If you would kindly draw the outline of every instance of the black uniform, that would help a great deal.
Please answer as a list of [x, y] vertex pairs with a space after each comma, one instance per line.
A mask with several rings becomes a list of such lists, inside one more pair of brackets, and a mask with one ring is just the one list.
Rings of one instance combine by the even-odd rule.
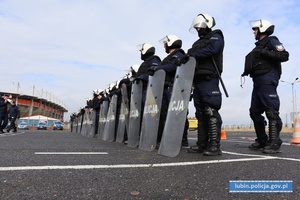
[[16, 120], [20, 118], [20, 111], [18, 106], [14, 103], [10, 106], [10, 107], [8, 111], [8, 118], [10, 122], [10, 126], [7, 128], [7, 132], [9, 132], [12, 128], [14, 133], [15, 132], [17, 131], [16, 124], [15, 125]]
[[196, 117], [198, 121], [198, 136], [197, 145], [191, 147], [191, 152], [204, 152], [204, 155], [217, 155], [221, 154], [220, 143], [222, 119], [218, 111], [221, 107], [222, 100], [219, 85], [219, 78], [215, 68], [213, 60], [214, 60], [220, 73], [222, 72], [223, 66], [223, 60], [224, 38], [221, 30], [215, 30], [213, 31], [208, 31], [205, 36], [202, 37], [193, 44], [191, 49], [189, 49], [188, 54], [196, 59], [197, 63], [193, 83], [194, 87], [193, 94], [194, 105], [196, 109]]
[[8, 120], [7, 105], [7, 101], [3, 100], [5, 99], [1, 97], [4, 95], [1, 93], [0, 94], [0, 134], [5, 132], [2, 130], [7, 126]]
[[95, 116], [94, 122], [93, 122], [95, 126], [94, 131], [94, 135], [98, 134], [98, 130], [99, 120], [100, 107], [102, 103], [102, 101], [101, 97], [97, 97], [100, 95], [103, 96], [100, 94], [95, 94], [92, 101], [93, 109], [94, 112], [96, 113]]
[[[276, 152], [280, 147], [282, 142], [279, 136], [282, 126], [282, 121], [279, 115], [280, 100], [277, 92], [277, 88], [281, 74], [281, 62], [284, 62], [288, 60], [289, 54], [280, 42], [276, 36], [267, 36], [255, 43], [256, 47], [246, 56], [245, 70], [242, 76], [249, 74], [253, 81], [253, 87], [250, 110], [250, 116], [254, 123], [257, 139], [255, 143], [248, 147], [252, 149], [257, 149], [265, 147], [264, 153]], [[265, 119], [262, 115], [265, 111], [265, 113], [269, 123], [269, 140], [265, 130], [266, 123]]]
[[144, 105], [145, 105], [146, 96], [148, 81], [149, 77], [148, 73], [148, 69], [152, 66], [158, 66], [158, 65], [161, 61], [159, 57], [155, 55], [150, 55], [143, 58], [145, 62], [141, 63], [141, 64], [136, 75], [137, 78], [141, 80], [143, 84], [142, 97], [142, 110], [141, 114], [143, 114]]

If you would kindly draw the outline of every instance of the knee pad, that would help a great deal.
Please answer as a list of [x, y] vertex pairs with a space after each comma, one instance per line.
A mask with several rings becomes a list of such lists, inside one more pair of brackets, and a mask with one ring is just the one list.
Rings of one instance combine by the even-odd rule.
[[266, 112], [266, 116], [268, 119], [269, 120], [276, 120], [276, 122], [279, 118], [279, 112], [276, 111], [272, 109], [271, 109], [267, 111]]
[[213, 114], [217, 111], [216, 110], [210, 107], [204, 107], [204, 113], [207, 117], [211, 117], [215, 115]]
[[266, 123], [265, 119], [262, 115], [251, 112], [250, 113], [250, 117], [253, 121], [255, 123], [264, 123], [262, 124], [266, 125]]

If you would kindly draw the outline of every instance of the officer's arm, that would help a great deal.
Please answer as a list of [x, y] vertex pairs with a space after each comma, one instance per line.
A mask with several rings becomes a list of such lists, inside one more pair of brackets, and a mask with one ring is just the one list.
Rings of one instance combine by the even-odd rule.
[[179, 53], [174, 55], [173, 55], [169, 62], [163, 65], [158, 65], [157, 70], [162, 69], [167, 72], [171, 72], [176, 71], [177, 67], [177, 64], [176, 64], [178, 61], [178, 59], [182, 58], [184, 54]]
[[208, 42], [206, 47], [198, 50], [198, 51], [191, 53], [191, 56], [195, 57], [197, 59], [206, 58], [218, 53], [222, 48], [224, 45], [224, 41], [220, 34], [214, 34], [210, 39]]
[[276, 38], [272, 38], [270, 41], [271, 47], [271, 49], [266, 48], [262, 49], [261, 53], [263, 57], [265, 57], [276, 61], [283, 62], [288, 61], [289, 57], [289, 54], [285, 49], [280, 41]]
[[264, 57], [272, 59], [276, 61], [283, 62], [288, 61], [289, 59], [289, 54], [288, 52], [284, 50], [285, 51], [276, 51], [264, 49], [262, 49], [261, 53]]

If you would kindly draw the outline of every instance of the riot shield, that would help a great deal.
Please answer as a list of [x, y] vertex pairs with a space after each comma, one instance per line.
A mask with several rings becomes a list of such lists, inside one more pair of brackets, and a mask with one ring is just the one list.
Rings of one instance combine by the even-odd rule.
[[88, 135], [89, 129], [89, 112], [88, 108], [85, 108], [85, 111], [83, 117], [82, 127], [81, 131], [81, 135], [85, 136]]
[[163, 91], [165, 77], [165, 73], [163, 70], [159, 70], [155, 72], [153, 76], [149, 76], [149, 80], [148, 82], [146, 98], [143, 116], [141, 132], [139, 145], [139, 149], [147, 151], [151, 151], [155, 149], [157, 141], [158, 128], [160, 116], [160, 110], [162, 101]]
[[107, 118], [104, 129], [103, 136], [101, 139], [105, 141], [111, 141], [111, 142], [115, 140], [115, 126], [116, 116], [117, 102], [117, 98], [119, 98], [115, 95], [113, 95], [113, 96], [108, 109]]
[[123, 83], [121, 86], [121, 91], [122, 99], [120, 111], [119, 117], [119, 121], [117, 131], [116, 142], [121, 143], [124, 141], [125, 132], [125, 128], [128, 134], [129, 118], [129, 103], [126, 84]]
[[106, 100], [102, 102], [99, 115], [99, 119], [98, 132], [98, 136], [99, 138], [103, 138], [103, 134], [106, 121], [107, 117], [108, 107], [108, 101]]
[[127, 146], [132, 147], [137, 147], [139, 143], [139, 139], [141, 120], [141, 110], [142, 90], [142, 85], [143, 85], [141, 81], [139, 81], [139, 83], [134, 82], [132, 85], [131, 98], [130, 106], [129, 119], [129, 120], [128, 141]]
[[76, 118], [75, 123], [76, 124], [75, 127], [76, 125], [75, 129], [75, 133], [79, 133], [80, 128], [81, 124], [81, 117], [80, 116], [76, 116], [75, 120]]
[[89, 124], [89, 128], [88, 132], [89, 130], [88, 136], [95, 136], [95, 132], [96, 126], [95, 127], [96, 119], [96, 113], [97, 115], [96, 111], [92, 111], [91, 113], [90, 111], [89, 118], [90, 116]]
[[81, 114], [80, 117], [80, 126], [79, 133], [81, 134], [83, 127], [84, 118], [84, 114]]
[[170, 102], [168, 108], [168, 112], [160, 146], [158, 151], [158, 155], [159, 154], [170, 157], [174, 157], [178, 155], [180, 151], [183, 134], [186, 121], [187, 114], [189, 101], [190, 97], [194, 73], [196, 65], [196, 60], [191, 56], [189, 60], [186, 64], [184, 64], [177, 68]]
[[71, 131], [72, 133], [76, 133], [77, 122], [77, 118], [76, 117], [72, 120], [74, 121], [71, 121], [71, 128], [72, 126]]

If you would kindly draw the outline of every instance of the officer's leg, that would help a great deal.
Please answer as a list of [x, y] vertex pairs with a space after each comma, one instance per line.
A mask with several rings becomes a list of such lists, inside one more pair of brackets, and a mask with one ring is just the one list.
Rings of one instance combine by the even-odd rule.
[[3, 117], [4, 116], [0, 115], [0, 134], [3, 133], [4, 133], [2, 126], [3, 121]]
[[248, 147], [253, 150], [257, 150], [266, 146], [268, 140], [268, 136], [266, 134], [265, 130], [266, 122], [264, 117], [260, 114], [255, 113], [250, 110], [250, 116], [253, 121], [256, 134], [257, 138], [254, 143], [253, 143]]
[[279, 112], [276, 111], [272, 109], [267, 111], [266, 110], [266, 115], [269, 121], [269, 141], [266, 147], [264, 148], [263, 152], [266, 153], [273, 154], [271, 153], [276, 153], [280, 152], [280, 147], [282, 143], [282, 142], [279, 136], [280, 132], [282, 128], [282, 121], [280, 117], [279, 116]]
[[[13, 123], [9, 123], [11, 124], [6, 127], [6, 131], [9, 133], [12, 126], [12, 124]], [[9, 120], [11, 122], [12, 120], [10, 117]], [[4, 126], [3, 130], [5, 128]]]
[[157, 149], [159, 145], [160, 144], [164, 128], [168, 111], [169, 99], [169, 92], [167, 87], [165, 86], [163, 93], [162, 103], [161, 106], [159, 123], [157, 139]]
[[187, 118], [186, 120], [184, 130], [182, 141], [182, 146], [188, 147], [187, 146], [189, 145], [188, 140], [188, 134], [189, 122]]
[[192, 146], [188, 150], [189, 153], [203, 153], [204, 149], [207, 147], [208, 143], [208, 131], [207, 122], [206, 124], [207, 119], [205, 119], [203, 112], [197, 112], [196, 110], [196, 117], [198, 121], [197, 134], [197, 140], [196, 145]]
[[13, 132], [17, 132], [17, 130], [15, 122], [16, 122], [16, 118], [13, 118], [11, 121], [11, 129], [13, 129]]
[[196, 111], [196, 113], [195, 114], [198, 122], [197, 133], [197, 140], [196, 145], [192, 146], [188, 150], [189, 153], [203, 153], [204, 149], [207, 147], [208, 141], [208, 132], [207, 119], [204, 114], [202, 107], [202, 100], [201, 96], [197, 90], [197, 88], [195, 88], [194, 91], [193, 100], [194, 98], [194, 104]]
[[204, 111], [205, 113], [205, 115], [208, 119], [208, 129], [209, 143], [207, 147], [204, 151], [204, 155], [214, 156], [217, 155], [221, 155], [222, 153], [220, 146], [221, 127], [222, 121], [220, 116], [217, 110], [210, 107], [205, 107]]

